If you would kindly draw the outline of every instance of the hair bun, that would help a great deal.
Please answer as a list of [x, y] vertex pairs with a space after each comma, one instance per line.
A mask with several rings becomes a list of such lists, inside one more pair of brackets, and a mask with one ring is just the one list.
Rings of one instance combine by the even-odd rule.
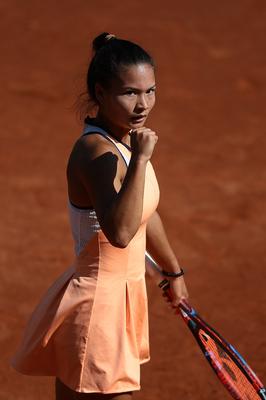
[[112, 40], [116, 38], [116, 36], [107, 32], [103, 32], [103, 33], [97, 36], [93, 41], [93, 49], [96, 53], [98, 51], [104, 46], [111, 40]]

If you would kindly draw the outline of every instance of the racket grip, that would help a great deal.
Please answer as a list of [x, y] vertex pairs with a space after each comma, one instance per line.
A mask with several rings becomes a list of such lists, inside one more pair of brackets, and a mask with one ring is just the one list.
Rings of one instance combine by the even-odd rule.
[[[152, 277], [155, 282], [163, 292], [170, 302], [172, 303], [173, 299], [173, 294], [171, 293], [170, 282], [168, 279], [163, 276], [162, 270], [161, 268], [155, 261], [147, 251], [146, 250], [145, 256], [146, 254], [146, 271], [148, 275]], [[176, 311], [177, 315], [179, 312], [179, 307], [173, 306], [173, 307]]]
[[[166, 297], [168, 298], [169, 302], [171, 302], [172, 304], [173, 299], [173, 295], [170, 287], [170, 283], [168, 279], [163, 279], [158, 285], [161, 289]], [[173, 309], [175, 309], [175, 313], [178, 314], [179, 314], [180, 310], [179, 305], [177, 306], [172, 306]]]

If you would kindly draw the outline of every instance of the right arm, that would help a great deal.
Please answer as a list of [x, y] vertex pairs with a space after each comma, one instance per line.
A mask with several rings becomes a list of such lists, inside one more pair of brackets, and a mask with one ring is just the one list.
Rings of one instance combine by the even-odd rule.
[[82, 154], [79, 172], [79, 176], [91, 199], [96, 212], [99, 223], [103, 232], [112, 245], [123, 248], [126, 247], [137, 231], [140, 225], [143, 207], [143, 201], [146, 167], [147, 163], [151, 156], [158, 137], [150, 129], [142, 128], [133, 132], [131, 139], [132, 156], [125, 177], [121, 176], [121, 170], [117, 155], [113, 151], [113, 145], [105, 141], [93, 141], [87, 140], [82, 142], [81, 149]]

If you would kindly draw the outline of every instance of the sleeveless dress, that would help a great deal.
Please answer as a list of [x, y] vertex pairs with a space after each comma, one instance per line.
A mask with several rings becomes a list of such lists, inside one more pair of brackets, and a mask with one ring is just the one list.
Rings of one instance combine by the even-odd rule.
[[[11, 361], [12, 366], [22, 374], [56, 376], [67, 386], [73, 390], [86, 393], [94, 392], [105, 393], [127, 392], [140, 389], [140, 365], [150, 359], [147, 300], [145, 274], [146, 223], [156, 208], [159, 200], [159, 188], [152, 165], [148, 161], [146, 169], [142, 217], [139, 229], [126, 248], [119, 248], [112, 246], [105, 236], [101, 229], [94, 209], [79, 209], [68, 202], [69, 214], [76, 255], [74, 262], [54, 283], [45, 294], [33, 313], [27, 325], [19, 348]], [[124, 145], [108, 135], [103, 129], [86, 123], [82, 134], [99, 133], [115, 144], [128, 166], [131, 154]]]

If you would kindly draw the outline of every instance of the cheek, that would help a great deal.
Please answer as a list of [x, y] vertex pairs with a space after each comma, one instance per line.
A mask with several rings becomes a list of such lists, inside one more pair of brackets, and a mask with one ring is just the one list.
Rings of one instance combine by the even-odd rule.
[[132, 98], [128, 97], [121, 97], [117, 99], [117, 104], [120, 110], [124, 112], [130, 112], [134, 109], [135, 105], [135, 102], [133, 96]]
[[155, 96], [154, 95], [151, 99], [150, 97], [149, 104], [150, 110], [154, 107], [156, 100]]

